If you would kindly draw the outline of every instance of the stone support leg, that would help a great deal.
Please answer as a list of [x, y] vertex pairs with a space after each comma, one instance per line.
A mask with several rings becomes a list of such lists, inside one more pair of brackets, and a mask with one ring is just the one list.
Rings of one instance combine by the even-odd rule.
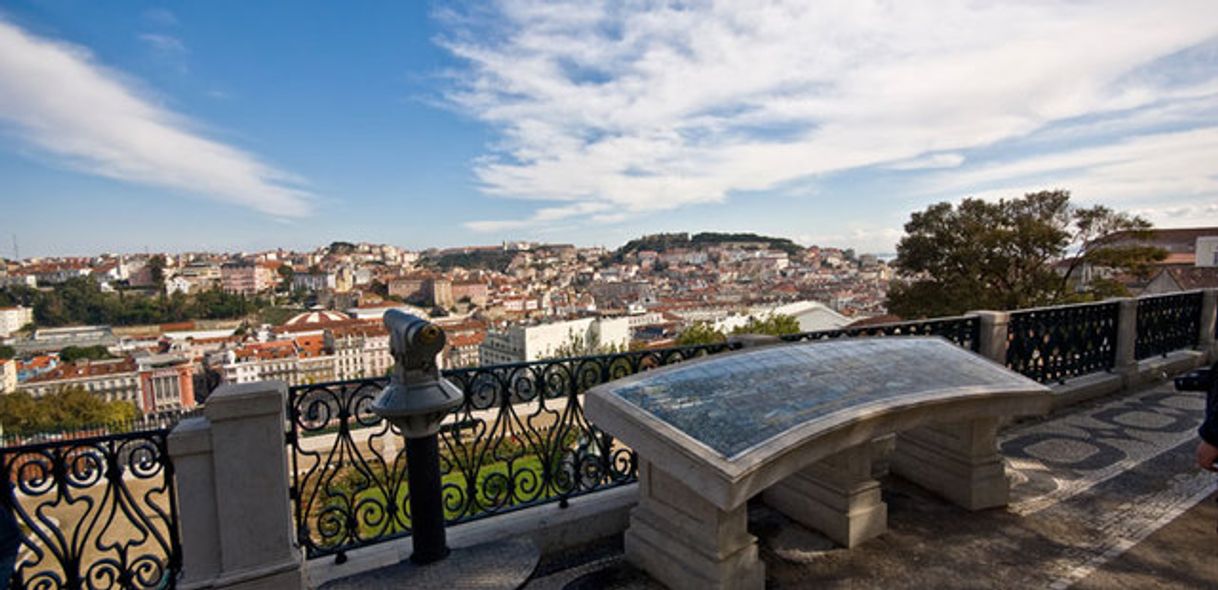
[[644, 570], [655, 579], [676, 590], [749, 589], [764, 589], [764, 564], [759, 560], [756, 538], [747, 532], [747, 504], [725, 512], [704, 499], [683, 482], [653, 467], [649, 462], [641, 461], [639, 468], [639, 504], [632, 512], [624, 541], [626, 557], [630, 563]]
[[968, 510], [977, 510], [1007, 505], [1009, 498], [1009, 482], [1006, 476], [1004, 462], [997, 448], [997, 418], [983, 418], [967, 422], [932, 426], [899, 433], [895, 451], [890, 460], [892, 471], [913, 482]]
[[812, 465], [765, 490], [762, 494], [763, 501], [803, 525], [820, 531], [837, 543], [846, 547], [854, 547], [885, 532], [887, 528], [887, 508], [881, 497], [880, 485], [872, 476], [873, 452], [877, 449], [871, 442], [841, 452]]

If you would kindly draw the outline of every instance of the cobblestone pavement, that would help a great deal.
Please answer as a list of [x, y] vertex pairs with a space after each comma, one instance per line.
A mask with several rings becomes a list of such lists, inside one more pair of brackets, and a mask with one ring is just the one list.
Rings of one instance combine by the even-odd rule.
[[[1198, 503], [1214, 494], [1218, 478], [1191, 466], [1196, 429], [1205, 405], [1201, 393], [1174, 392], [1168, 383], [1075, 408], [1046, 420], [1013, 426], [1004, 433], [1001, 444], [1013, 477], [1012, 502], [1007, 508], [970, 513], [894, 476], [882, 482], [889, 509], [889, 532], [853, 550], [845, 550], [761, 504], [750, 505], [750, 530], [759, 537], [770, 588], [1104, 588], [1109, 587], [1218, 588], [1218, 534], [1214, 530], [1216, 508]], [[529, 588], [656, 588], [660, 587], [622, 562], [617, 538], [591, 550], [581, 564], [577, 552], [545, 561]]]

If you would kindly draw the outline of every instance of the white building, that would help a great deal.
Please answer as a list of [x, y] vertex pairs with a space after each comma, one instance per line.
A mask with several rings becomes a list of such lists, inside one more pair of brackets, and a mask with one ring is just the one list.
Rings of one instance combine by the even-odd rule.
[[0, 394], [12, 393], [16, 391], [18, 382], [17, 371], [17, 362], [13, 359], [0, 359]]
[[15, 307], [0, 307], [0, 337], [7, 337], [33, 321], [33, 309], [20, 306]]
[[629, 345], [630, 337], [629, 319], [625, 317], [613, 318], [586, 318], [532, 326], [514, 326], [505, 331], [489, 331], [480, 348], [480, 364], [487, 365], [537, 360], [552, 357], [564, 345], [569, 346], [574, 342], [580, 342], [587, 346], [614, 346], [623, 349]]
[[713, 327], [717, 330], [728, 333], [747, 324], [751, 318], [764, 319], [774, 315], [785, 315], [794, 317], [798, 321], [801, 332], [838, 329], [854, 321], [823, 304], [815, 301], [800, 301], [771, 307], [766, 306], [750, 308], [746, 313], [730, 315], [714, 321]]

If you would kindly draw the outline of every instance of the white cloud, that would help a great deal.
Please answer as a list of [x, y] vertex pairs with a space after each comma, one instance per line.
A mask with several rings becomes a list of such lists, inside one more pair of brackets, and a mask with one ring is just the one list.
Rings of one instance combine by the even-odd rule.
[[896, 170], [920, 170], [929, 169], [952, 168], [958, 167], [964, 163], [965, 159], [964, 155], [953, 153], [939, 153], [906, 160], [889, 165], [888, 168]]
[[971, 171], [945, 174], [930, 183], [928, 193], [1018, 196], [1021, 192], [1047, 186], [1070, 188], [1076, 195], [1088, 200], [1116, 204], [1142, 198], [1168, 195], [1178, 198], [1208, 197], [1218, 199], [1218, 127], [1206, 127], [1187, 131], [1141, 135], [1103, 145], [1029, 156], [1011, 162], [979, 167]]
[[[839, 2], [696, 2], [687, 4], [504, 0], [494, 10], [443, 16], [452, 31], [440, 42], [465, 63], [448, 98], [451, 103], [497, 130], [498, 140], [474, 168], [486, 193], [513, 198], [600, 205], [620, 216], [722, 201], [735, 191], [769, 190], [788, 182], [853, 168], [880, 166], [908, 169], [953, 166], [965, 169], [963, 151], [1033, 134], [1054, 122], [1145, 107], [1176, 98], [1195, 100], [1216, 80], [1216, 68], [1195, 68], [1187, 80], [1165, 79], [1145, 70], [1155, 61], [1199, 45], [1218, 35], [1211, 0], [1148, 2], [1137, 0], [1014, 3], [961, 0], [933, 4], [852, 0]], [[548, 221], [536, 216], [502, 225], [478, 221], [485, 230], [528, 227]], [[571, 213], [571, 220], [604, 214], [593, 211]]]
[[9, 23], [0, 20], [0, 123], [9, 123], [20, 138], [83, 171], [115, 179], [168, 188], [247, 207], [278, 216], [300, 217], [311, 212], [313, 196], [296, 186], [298, 180], [267, 165], [247, 152], [201, 136], [188, 121], [139, 94], [122, 76], [99, 65], [85, 49], [36, 37]]
[[169, 35], [153, 33], [143, 33], [138, 36], [139, 39], [157, 51], [165, 53], [186, 53], [187, 49], [183, 42], [179, 39]]
[[180, 23], [173, 12], [164, 8], [150, 8], [143, 12], [142, 17], [145, 21], [151, 24], [163, 27], [169, 27], [176, 26]]

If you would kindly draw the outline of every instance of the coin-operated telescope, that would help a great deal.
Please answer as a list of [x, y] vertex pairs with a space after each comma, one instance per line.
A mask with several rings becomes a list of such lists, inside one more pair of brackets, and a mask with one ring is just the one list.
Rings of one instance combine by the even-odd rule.
[[436, 358], [447, 342], [444, 331], [427, 320], [396, 310], [389, 310], [382, 319], [389, 332], [390, 349], [395, 361], [390, 383], [372, 405], [370, 410], [399, 428], [406, 440], [407, 470], [411, 512], [413, 552], [410, 559], [418, 565], [442, 560], [448, 555], [442, 502], [437, 433], [444, 418], [463, 402], [463, 394], [458, 388], [440, 376]]

